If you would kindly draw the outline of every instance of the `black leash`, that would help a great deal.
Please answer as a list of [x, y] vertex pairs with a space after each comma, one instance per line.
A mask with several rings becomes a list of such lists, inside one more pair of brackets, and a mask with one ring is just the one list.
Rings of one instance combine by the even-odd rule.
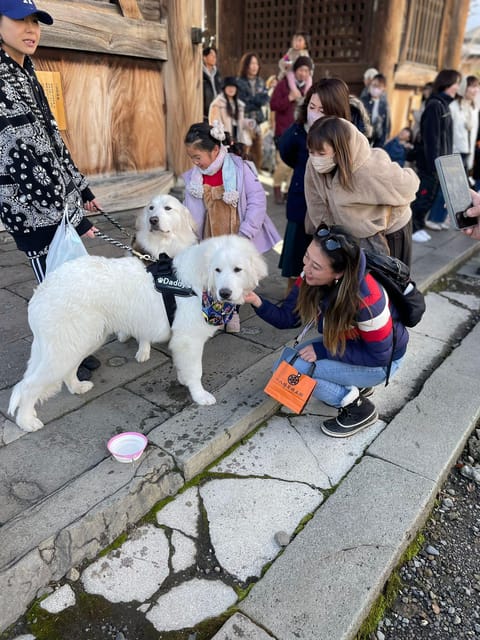
[[114, 239], [98, 230], [94, 232], [95, 236], [100, 238], [104, 240], [108, 243], [113, 245], [117, 247], [128, 251], [134, 255], [142, 260], [146, 260], [154, 263], [157, 261], [153, 257], [148, 254], [142, 254], [131, 247], [119, 241]]
[[127, 237], [131, 237], [130, 236], [129, 232], [116, 221], [112, 216], [102, 209], [101, 209], [97, 207], [97, 211], [101, 214], [112, 224], [119, 230]]

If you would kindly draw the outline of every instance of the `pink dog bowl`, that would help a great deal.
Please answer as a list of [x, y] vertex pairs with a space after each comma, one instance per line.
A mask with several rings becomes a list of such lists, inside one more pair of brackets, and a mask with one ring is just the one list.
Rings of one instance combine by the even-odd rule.
[[108, 450], [117, 461], [125, 463], [132, 462], [140, 458], [148, 442], [147, 438], [143, 434], [136, 432], [125, 432], [112, 437], [108, 442], [107, 445]]

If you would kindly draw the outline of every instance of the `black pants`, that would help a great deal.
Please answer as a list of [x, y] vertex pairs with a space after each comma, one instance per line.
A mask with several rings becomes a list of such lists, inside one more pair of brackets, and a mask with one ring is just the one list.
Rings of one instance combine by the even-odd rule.
[[42, 255], [27, 252], [26, 254], [38, 282], [39, 283], [43, 281], [46, 275], [46, 254]]

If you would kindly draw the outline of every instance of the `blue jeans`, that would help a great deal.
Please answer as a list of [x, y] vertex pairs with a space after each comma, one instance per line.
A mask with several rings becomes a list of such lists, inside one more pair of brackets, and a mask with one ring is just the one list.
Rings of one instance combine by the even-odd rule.
[[445, 201], [441, 189], [439, 189], [437, 195], [429, 213], [428, 218], [431, 222], [440, 223], [445, 222], [447, 215], [447, 210], [445, 206]]
[[[355, 365], [334, 360], [324, 359], [315, 362], [315, 368], [312, 376], [317, 382], [312, 396], [328, 405], [338, 408], [342, 407], [344, 398], [349, 394], [353, 386], [358, 388], [374, 386], [386, 382], [387, 367], [374, 367]], [[313, 342], [318, 342], [319, 338], [301, 343], [297, 348], [286, 347], [281, 356], [274, 365], [273, 370], [275, 370], [281, 361], [291, 359], [298, 350]], [[302, 359], [297, 357], [293, 365], [299, 372], [308, 374], [312, 364]], [[393, 361], [391, 366], [390, 377], [394, 375], [403, 360], [403, 356]]]

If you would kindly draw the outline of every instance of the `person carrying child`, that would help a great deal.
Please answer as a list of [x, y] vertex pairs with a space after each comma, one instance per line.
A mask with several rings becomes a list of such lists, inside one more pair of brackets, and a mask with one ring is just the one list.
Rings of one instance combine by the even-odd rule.
[[[286, 76], [288, 84], [290, 90], [296, 99], [300, 99], [301, 95], [296, 85], [295, 73], [293, 68], [296, 61], [299, 57], [304, 57], [311, 58], [308, 48], [308, 35], [303, 32], [296, 32], [292, 37], [291, 46], [279, 61], [279, 66], [280, 72], [277, 78], [280, 80]], [[309, 90], [312, 84], [313, 66], [312, 64], [312, 74], [306, 80], [304, 94]]]

